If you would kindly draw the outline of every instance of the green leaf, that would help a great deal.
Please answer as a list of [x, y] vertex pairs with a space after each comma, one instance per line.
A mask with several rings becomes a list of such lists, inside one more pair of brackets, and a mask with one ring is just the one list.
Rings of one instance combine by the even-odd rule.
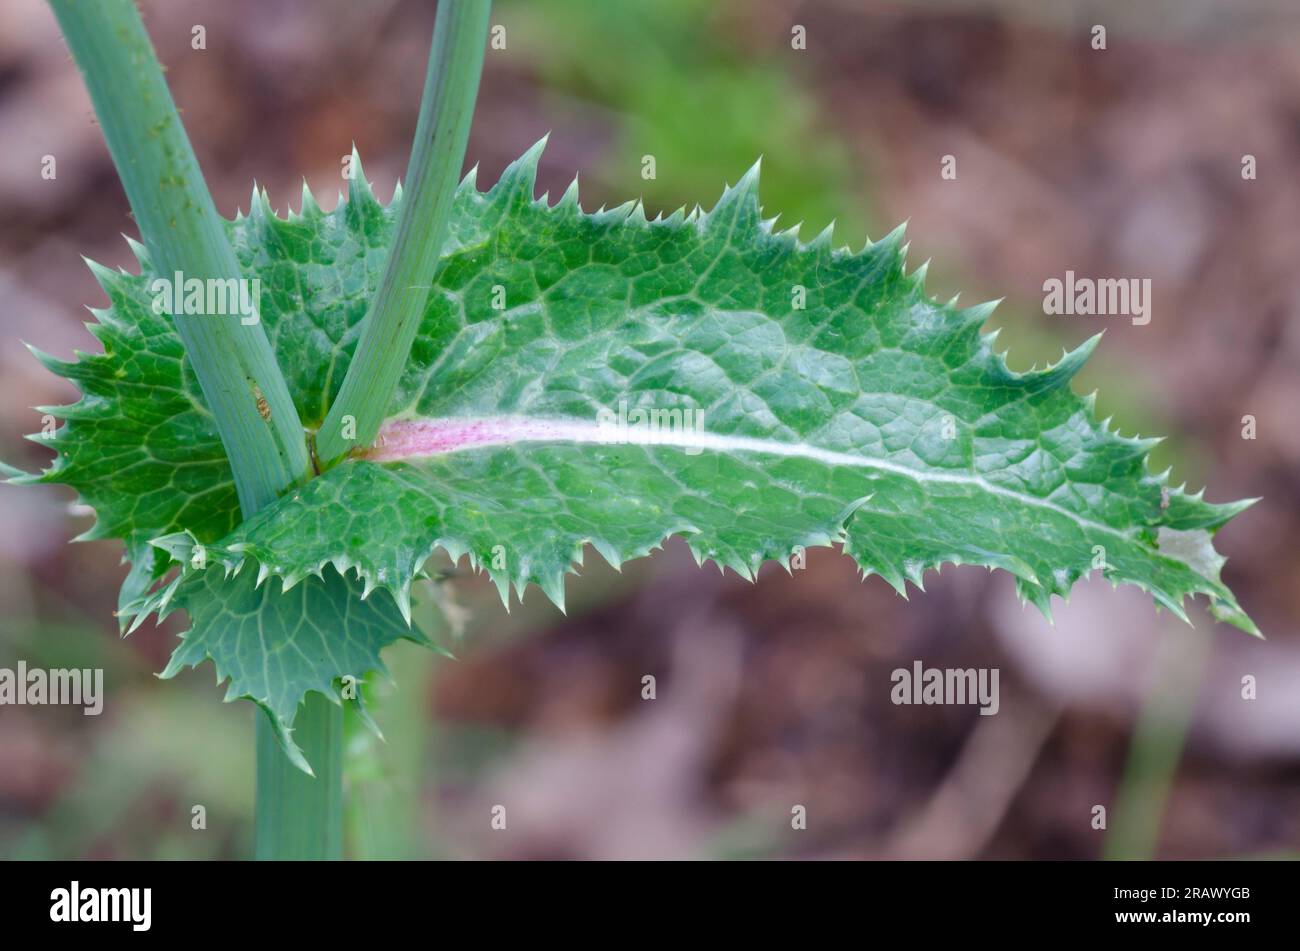
[[[27, 437], [56, 451], [55, 462], [40, 475], [19, 475], [10, 480], [19, 483], [62, 483], [73, 487], [98, 516], [95, 525], [77, 539], [123, 538], [132, 560], [149, 553], [148, 541], [157, 535], [185, 528], [204, 541], [218, 540], [239, 522], [239, 507], [229, 465], [212, 416], [205, 407], [198, 384], [169, 316], [154, 314], [146, 287], [150, 278], [111, 271], [91, 262], [90, 267], [109, 298], [109, 308], [91, 310], [97, 321], [86, 325], [105, 350], [97, 355], [77, 351], [71, 363], [30, 348], [47, 368], [77, 385], [83, 395], [74, 405], [36, 407], [65, 421], [51, 436], [39, 433]], [[139, 260], [148, 262], [143, 246], [131, 242]], [[139, 578], [127, 582], [135, 590]]]
[[[251, 699], [268, 715], [283, 750], [301, 770], [313, 772], [292, 738], [294, 716], [307, 693], [315, 691], [340, 704], [339, 681], [349, 676], [357, 686], [372, 671], [386, 672], [379, 651], [399, 638], [433, 646], [399, 614], [391, 599], [361, 599], [361, 583], [329, 568], [287, 591], [258, 579], [241, 565], [230, 572], [190, 570], [123, 610], [135, 619], [131, 630], [154, 612], [161, 620], [178, 607], [188, 613], [191, 625], [161, 675], [165, 679], [211, 658], [214, 663], [218, 683], [229, 680], [225, 700]], [[157, 540], [156, 545], [189, 566], [202, 559], [202, 548], [191, 536], [181, 533]]]
[[[532, 149], [486, 194], [466, 182], [458, 194], [450, 244], [381, 442], [358, 460], [338, 466], [240, 526], [213, 549], [214, 561], [229, 565], [249, 557], [290, 585], [329, 564], [392, 592], [406, 615], [410, 578], [436, 546], [489, 571], [504, 595], [535, 583], [562, 606], [564, 578], [589, 543], [613, 565], [654, 550], [668, 534], [682, 534], [694, 553], [752, 578], [765, 560], [787, 561], [797, 547], [840, 543], [865, 572], [879, 574], [901, 593], [944, 563], [977, 563], [1015, 574], [1021, 595], [1044, 610], [1090, 570], [1141, 587], [1181, 618], [1186, 595], [1206, 594], [1217, 617], [1256, 630], [1221, 581], [1211, 535], [1250, 502], [1214, 506], [1149, 472], [1145, 460], [1155, 441], [1121, 436], [1093, 419], [1092, 400], [1075, 396], [1068, 385], [1098, 341], [1090, 340], [1051, 367], [1014, 374], [979, 331], [993, 305], [963, 309], [929, 300], [922, 269], [908, 275], [899, 231], [855, 254], [832, 248], [829, 229], [808, 245], [760, 217], [756, 166], [709, 211], [647, 221], [639, 204], [584, 215], [572, 186], [554, 208], [532, 196], [539, 147]], [[674, 433], [602, 426], [602, 420], [638, 412], [683, 413]], [[364, 195], [362, 206], [335, 213], [345, 219], [383, 221], [383, 213]]]
[[[87, 262], [108, 298], [109, 307], [89, 309], [96, 319], [86, 326], [103, 347], [103, 353], [76, 351], [71, 362], [29, 348], [48, 369], [76, 384], [83, 396], [73, 405], [36, 407], [64, 421], [56, 433], [27, 436], [57, 453], [51, 465], [40, 474], [25, 474], [6, 466], [0, 475], [17, 484], [68, 484], [96, 514], [96, 523], [76, 540], [122, 538], [132, 568], [122, 588], [121, 606], [134, 601], [164, 574], [168, 562], [154, 558], [150, 540], [183, 530], [205, 544], [223, 538], [240, 522], [240, 510], [230, 468], [215, 424], [169, 315], [155, 313], [150, 286], [157, 277], [144, 246], [127, 238], [142, 270], [137, 276]], [[385, 242], [392, 225], [391, 215], [373, 200], [358, 169], [361, 188], [355, 200], [324, 216], [304, 186], [303, 215], [286, 222], [274, 217], [264, 191], [253, 190], [249, 214], [226, 224], [243, 270], [261, 282], [260, 314], [304, 425], [313, 428], [321, 422], [346, 369], [356, 331], [383, 264]]]
[[[613, 565], [650, 552], [670, 534], [682, 534], [694, 553], [752, 578], [765, 560], [788, 561], [796, 548], [839, 543], [865, 572], [879, 574], [901, 593], [943, 563], [975, 563], [1012, 572], [1023, 597], [1044, 610], [1090, 570], [1143, 588], [1181, 617], [1186, 596], [1204, 593], [1217, 617], [1256, 631], [1221, 580], [1212, 534], [1250, 502], [1212, 505], [1146, 469], [1152, 441], [1118, 435], [1069, 386], [1097, 341], [1089, 341], [1051, 367], [1013, 373], [980, 330], [993, 305], [962, 309], [927, 298], [922, 269], [906, 274], [900, 231], [853, 253], [832, 247], [829, 230], [807, 245], [760, 216], [755, 167], [710, 210], [648, 220], [637, 203], [589, 214], [580, 210], [575, 183], [555, 206], [533, 196], [537, 146], [482, 194], [470, 175], [457, 192], [446, 253], [380, 442], [292, 492], [241, 525], [217, 438], [170, 326], [149, 312], [147, 259], [142, 276], [100, 273], [113, 305], [97, 327], [107, 353], [69, 364], [46, 360], [86, 392], [53, 442], [61, 455], [41, 479], [72, 484], [100, 514], [93, 535], [124, 537], [134, 558], [148, 540], [184, 531], [206, 546], [206, 570], [185, 561], [175, 602], [196, 612], [221, 592], [198, 584], [244, 566], [231, 584], [280, 578], [277, 590], [344, 574], [362, 597], [382, 586], [408, 617], [410, 580], [437, 546], [490, 572], [505, 597], [534, 583], [562, 605], [564, 577], [589, 543]], [[349, 200], [327, 215], [305, 194], [302, 214], [278, 219], [256, 191], [251, 212], [229, 226], [241, 265], [262, 282], [261, 313], [305, 426], [319, 426], [344, 375], [393, 230], [395, 205], [380, 207], [359, 176]], [[702, 425], [657, 436], [601, 423], [639, 410], [704, 412]], [[128, 615], [159, 606], [132, 587]], [[133, 585], [146, 584], [167, 568], [160, 557]], [[194, 644], [221, 643], [196, 622]]]

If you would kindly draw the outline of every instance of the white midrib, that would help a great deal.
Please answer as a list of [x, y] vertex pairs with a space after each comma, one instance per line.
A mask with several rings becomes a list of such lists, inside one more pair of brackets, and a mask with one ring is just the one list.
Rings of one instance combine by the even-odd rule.
[[661, 446], [686, 450], [757, 454], [801, 458], [832, 466], [844, 466], [893, 473], [923, 484], [954, 484], [967, 486], [1027, 506], [1052, 511], [1088, 529], [1131, 540], [1134, 530], [1125, 531], [1089, 519], [1048, 500], [992, 483], [977, 474], [916, 469], [886, 460], [832, 450], [808, 444], [710, 432], [699, 427], [681, 426], [663, 429], [648, 426], [519, 416], [463, 417], [391, 420], [384, 425], [374, 447], [364, 455], [374, 461], [403, 461], [483, 448], [529, 443], [553, 443]]

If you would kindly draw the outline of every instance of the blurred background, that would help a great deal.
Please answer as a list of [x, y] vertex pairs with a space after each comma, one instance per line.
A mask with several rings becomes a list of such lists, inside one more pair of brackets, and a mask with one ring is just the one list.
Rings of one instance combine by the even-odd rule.
[[[1168, 434], [1152, 461], [1217, 501], [1264, 497], [1218, 535], [1225, 579], [1268, 637], [1259, 642], [1192, 609], [1193, 628], [1155, 610], [1142, 591], [1083, 583], [1049, 623], [1018, 603], [1008, 576], [949, 566], [908, 602], [831, 550], [812, 552], [803, 571], [767, 565], [756, 585], [695, 564], [680, 542], [616, 574], [593, 553], [570, 586], [567, 618], [534, 589], [508, 613], [484, 578], [455, 572], [424, 619], [458, 656], [453, 662], [403, 643], [387, 653], [394, 681], [370, 685], [372, 710], [388, 741], [349, 728], [347, 846], [351, 856], [483, 858], [1207, 858], [1300, 856], [1300, 146], [1300, 9], [1288, 0], [1094, 2], [690, 0], [605, 3], [497, 0], [507, 48], [489, 51], [468, 157], [484, 185], [548, 130], [538, 189], [556, 195], [579, 172], [587, 210], [643, 195], [651, 212], [712, 201], [762, 153], [764, 207], [811, 236], [835, 218], [837, 242], [858, 247], [908, 218], [913, 265], [933, 256], [929, 282], [938, 297], [1006, 298], [992, 320], [1016, 370], [1054, 357], [1104, 327], [1107, 337], [1075, 384], [1126, 432]], [[239, 858], [251, 851], [252, 705], [223, 703], [210, 666], [157, 681], [183, 619], [119, 639], [111, 612], [123, 574], [118, 543], [66, 544], [89, 523], [65, 489], [0, 487], [0, 665], [104, 667], [107, 697], [101, 717], [62, 707], [0, 707], [0, 857]], [[298, 203], [302, 177], [330, 209], [353, 141], [382, 201], [406, 168], [435, 6], [415, 0], [167, 0], [142, 9], [221, 213], [245, 207], [255, 177], [280, 211]], [[5, 0], [0, 22], [0, 458], [34, 471], [49, 454], [21, 437], [42, 425], [31, 405], [73, 401], [76, 392], [41, 369], [21, 340], [63, 357], [96, 344], [80, 323], [104, 298], [79, 256], [134, 268], [122, 233], [135, 230], [78, 75], [42, 1]], [[1152, 278], [1152, 322], [1044, 316], [1042, 283], [1071, 269], [1081, 275]], [[893, 706], [890, 672], [919, 660], [929, 667], [999, 667], [1001, 712], [981, 718], [973, 706]], [[40, 178], [43, 155], [57, 156], [57, 179]], [[496, 804], [507, 806], [507, 831], [489, 825]], [[207, 829], [191, 829], [193, 806], [205, 806]], [[956, 180], [941, 177], [942, 156], [956, 158]], [[656, 677], [656, 700], [641, 699], [644, 676]], [[645, 154], [656, 156], [656, 179], [641, 178]], [[207, 49], [192, 49], [193, 26], [204, 25]], [[1106, 26], [1106, 50], [1092, 48], [1095, 24]], [[791, 829], [794, 807], [806, 809], [807, 829]], [[1095, 805], [1107, 807], [1107, 829], [1094, 829]]]

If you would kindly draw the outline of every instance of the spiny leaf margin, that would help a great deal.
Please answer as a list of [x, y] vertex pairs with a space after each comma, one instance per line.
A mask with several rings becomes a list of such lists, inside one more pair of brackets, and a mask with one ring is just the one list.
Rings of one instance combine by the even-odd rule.
[[[337, 705], [343, 704], [340, 682], [350, 676], [358, 686], [370, 674], [389, 675], [380, 655], [381, 649], [401, 639], [440, 650], [387, 599], [361, 599], [359, 582], [327, 568], [288, 592], [257, 583], [241, 564], [228, 571], [187, 571], [125, 606], [131, 633], [148, 617], [155, 614], [159, 624], [178, 607], [189, 616], [190, 625], [160, 676], [164, 680], [211, 659], [218, 684], [226, 683], [225, 703], [242, 699], [254, 702], [269, 719], [281, 748], [297, 767], [310, 775], [314, 772], [292, 737], [298, 707], [309, 692], [318, 692]], [[156, 542], [157, 546], [183, 564], [194, 566], [204, 549], [189, 533], [178, 533]], [[365, 722], [371, 723], [364, 710], [357, 709]]]
[[[879, 560], [869, 542], [855, 541], [848, 529], [867, 499], [847, 499], [838, 516], [774, 548], [718, 555], [715, 546], [690, 525], [667, 526], [656, 539], [622, 547], [596, 535], [570, 539], [541, 566], [517, 562], [505, 572], [494, 567], [491, 552], [464, 535], [416, 528], [393, 545], [391, 524], [364, 545], [299, 544], [302, 534], [289, 530], [293, 544], [276, 537], [275, 524], [294, 525], [293, 512], [301, 519], [328, 503], [363, 507], [367, 494], [357, 486], [382, 481], [404, 464], [381, 465], [361, 459], [337, 467], [243, 525], [210, 549], [215, 562], [229, 568], [250, 558], [259, 562], [259, 580], [276, 575], [286, 590], [329, 565], [360, 577], [365, 596], [378, 586], [392, 593], [404, 616], [409, 617], [409, 581], [427, 557], [439, 547], [490, 572], [507, 602], [512, 589], [521, 595], [528, 584], [537, 583], [556, 604], [563, 605], [563, 574], [581, 561], [583, 544], [590, 543], [613, 565], [648, 553], [670, 534], [685, 533], [698, 560], [714, 559], [751, 579], [765, 560], [784, 561], [793, 546], [841, 543], [866, 573], [879, 573], [903, 594], [908, 580], [920, 587], [925, 571], [952, 562], [972, 561], [1012, 571], [1022, 597], [1050, 615], [1050, 595], [1064, 595], [1087, 568], [1072, 563], [1045, 580], [1015, 556], [960, 548], [929, 559]], [[833, 247], [829, 228], [808, 244], [798, 241], [797, 228], [778, 232], [758, 211], [756, 165], [709, 212], [695, 210], [649, 220], [639, 202], [586, 215], [578, 204], [576, 180], [555, 207], [532, 196], [541, 142], [510, 167], [490, 191], [478, 193], [473, 172], [462, 182], [446, 269], [451, 272], [499, 238], [499, 230], [527, 214], [568, 222], [597, 236], [631, 228], [648, 237], [666, 232], [708, 234], [710, 229], [746, 227], [741, 239], [781, 255], [802, 259], [808, 273], [821, 274], [852, 266], [885, 280], [898, 277], [898, 310], [916, 325], [938, 325], [996, 383], [1018, 389], [1017, 401], [1068, 395], [1091, 430], [1084, 435], [1128, 470], [1146, 472], [1146, 458], [1156, 441], [1125, 437], [1091, 421], [1092, 396], [1083, 400], [1068, 393], [1069, 384], [1095, 346], [1096, 337], [1049, 367], [1014, 374], [991, 348], [995, 335], [975, 336], [993, 305], [966, 308], [935, 304], [924, 294], [924, 266], [908, 275], [903, 266], [906, 251], [899, 229], [855, 254]], [[1133, 583], [1149, 591], [1160, 604], [1185, 619], [1182, 599], [1197, 592], [1209, 595], [1215, 616], [1258, 634], [1217, 576], [1222, 562], [1209, 541], [1216, 529], [1254, 500], [1215, 506], [1168, 484], [1167, 473], [1140, 476], [1141, 492], [1149, 500], [1143, 522], [1131, 526], [1136, 556], [1166, 563], [1161, 580], [1109, 564], [1103, 571], [1115, 583]], [[363, 218], [387, 213], [364, 186], [334, 213]], [[399, 392], [394, 412], [410, 416], [409, 392]], [[261, 225], [274, 231], [277, 219], [271, 216]]]

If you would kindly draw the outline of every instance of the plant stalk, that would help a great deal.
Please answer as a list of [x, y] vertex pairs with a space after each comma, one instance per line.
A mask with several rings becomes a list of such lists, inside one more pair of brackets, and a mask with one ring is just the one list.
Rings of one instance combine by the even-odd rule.
[[342, 859], [343, 807], [342, 798], [343, 708], [317, 692], [308, 693], [294, 720], [294, 738], [317, 775], [309, 776], [290, 764], [264, 714], [256, 712], [256, 796], [254, 854], [258, 860], [333, 860]]
[[491, 0], [441, 0], [438, 6], [425, 85], [396, 232], [378, 291], [364, 320], [358, 346], [339, 393], [316, 436], [316, 453], [322, 468], [334, 464], [354, 448], [368, 446], [375, 438], [393, 397], [421, 319], [446, 236], [447, 224], [465, 153], [484, 58]]
[[[50, 0], [51, 6], [83, 77], [147, 250], [153, 272], [165, 278], [239, 280], [242, 275], [224, 225], [217, 212], [136, 7], [131, 0]], [[175, 322], [230, 461], [243, 517], [249, 517], [289, 487], [309, 477], [311, 468], [303, 428], [262, 326], [247, 315], [174, 315]], [[310, 694], [295, 723], [295, 738], [317, 770], [315, 780], [298, 771], [281, 751], [266, 717], [258, 715], [256, 731], [257, 767], [256, 855], [263, 858], [332, 858], [341, 857], [341, 710], [322, 696]]]
[[1172, 630], [1165, 628], [1155, 662], [1153, 683], [1134, 727], [1127, 759], [1115, 797], [1112, 826], [1106, 838], [1102, 858], [1108, 860], [1150, 860], [1156, 856], [1163, 816], [1184, 750], [1211, 647], [1210, 635], [1206, 628]]
[[[223, 222], [219, 217], [133, 0], [49, 0], [83, 78], [155, 273], [171, 281], [179, 271], [184, 280], [240, 280], [242, 275]], [[265, 332], [255, 315], [175, 314], [175, 322], [230, 461], [242, 511], [245, 519], [311, 473], [303, 428]]]

